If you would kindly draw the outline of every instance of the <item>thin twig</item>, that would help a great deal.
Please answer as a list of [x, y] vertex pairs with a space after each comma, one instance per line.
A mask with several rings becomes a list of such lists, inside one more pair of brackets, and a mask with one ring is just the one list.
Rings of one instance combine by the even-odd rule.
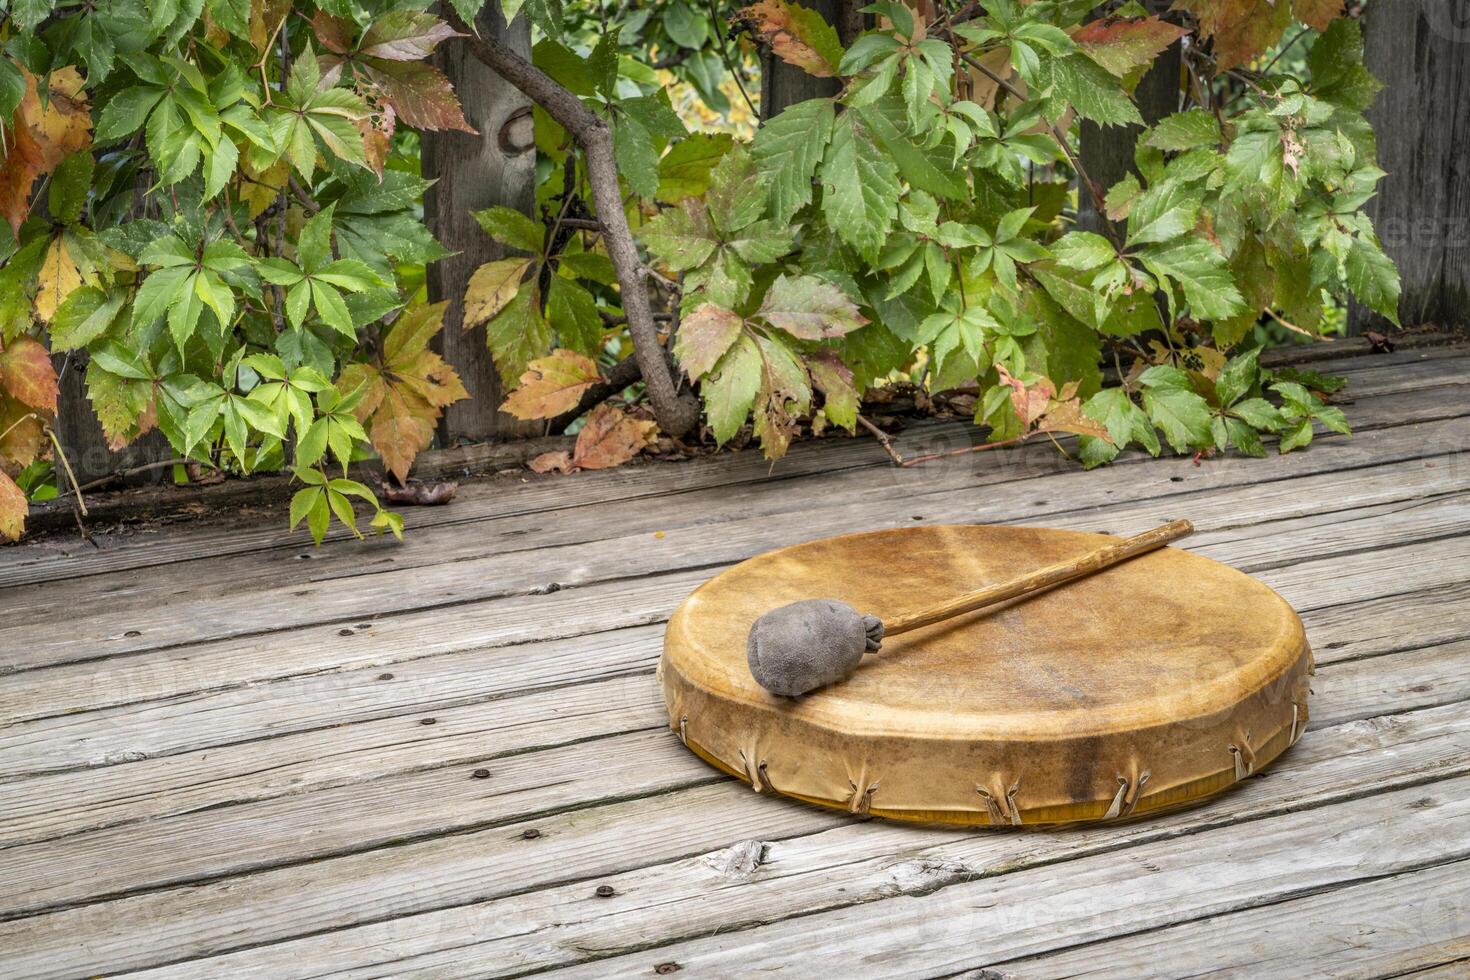
[[323, 208], [299, 182], [294, 175], [288, 175], [288, 183], [293, 195], [303, 207], [313, 214], [320, 212]]
[[1332, 342], [1331, 338], [1313, 333], [1284, 319], [1272, 309], [1267, 307], [1266, 311], [1268, 315], [1284, 328], [1318, 342]]
[[88, 516], [88, 510], [75, 475], [64, 451], [52, 428], [47, 425], [46, 432], [53, 446], [56, 456], [60, 461], [76, 495], [77, 503], [81, 516]]
[[679, 283], [659, 273], [655, 270], [645, 266], [643, 272], [670, 293], [681, 294], [683, 289]]
[[893, 446], [891, 441], [886, 434], [863, 415], [859, 414], [856, 417], [859, 424], [872, 434], [889, 457], [897, 466], [902, 467], [907, 465], [904, 459]]
[[971, 447], [939, 453], [920, 456], [906, 460], [901, 465], [907, 468], [926, 462], [951, 457], [1015, 445], [1023, 440], [1025, 436], [1018, 436], [1010, 439], [989, 443], [985, 443]]
[[1304, 27], [1288, 41], [1264, 67], [1261, 72], [1262, 75], [1269, 74], [1271, 70], [1284, 55], [1300, 40], [1311, 31], [1311, 27]]
[[714, 0], [706, 0], [711, 18], [711, 24], [717, 38], [720, 57], [726, 68], [730, 73], [751, 113], [759, 119], [760, 114], [750, 97], [745, 87], [739, 71], [727, 51], [724, 31], [719, 20], [717, 9]]

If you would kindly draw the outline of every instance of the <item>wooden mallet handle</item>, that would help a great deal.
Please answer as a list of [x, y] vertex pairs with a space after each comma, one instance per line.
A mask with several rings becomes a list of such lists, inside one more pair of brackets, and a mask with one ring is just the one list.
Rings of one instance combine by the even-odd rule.
[[1091, 574], [1168, 544], [1190, 534], [1195, 529], [1189, 520], [1177, 520], [1096, 550], [1083, 556], [1054, 564], [1009, 581], [992, 585], [945, 601], [909, 614], [884, 621], [882, 634], [886, 637], [903, 633], [1008, 600], [1041, 592], [1056, 586]]

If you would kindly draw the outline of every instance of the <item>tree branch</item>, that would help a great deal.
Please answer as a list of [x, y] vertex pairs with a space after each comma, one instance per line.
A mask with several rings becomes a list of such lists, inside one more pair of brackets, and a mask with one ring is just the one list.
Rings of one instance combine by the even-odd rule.
[[443, 5], [443, 14], [450, 25], [465, 35], [462, 40], [478, 59], [539, 105], [581, 145], [598, 218], [603, 226], [607, 251], [616, 271], [636, 356], [657, 421], [665, 433], [676, 438], [685, 434], [698, 422], [699, 404], [693, 394], [680, 395], [667, 366], [657, 335], [641, 264], [622, 204], [610, 126], [585, 106], [578, 97], [494, 37], [475, 35], [447, 5]]
[[560, 434], [574, 421], [591, 408], [640, 380], [642, 376], [642, 370], [635, 356], [630, 356], [617, 363], [607, 372], [605, 380], [596, 383], [584, 391], [576, 406], [550, 420], [548, 424], [550, 434]]

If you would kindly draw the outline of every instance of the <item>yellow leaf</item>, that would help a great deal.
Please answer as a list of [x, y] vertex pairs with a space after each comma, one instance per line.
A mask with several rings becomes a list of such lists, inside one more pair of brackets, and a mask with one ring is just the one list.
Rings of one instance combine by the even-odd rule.
[[243, 169], [247, 179], [240, 181], [240, 198], [247, 203], [249, 218], [253, 220], [264, 212], [277, 198], [281, 190], [286, 186], [289, 173], [289, 164], [284, 159], [261, 171], [255, 172], [248, 162], [248, 157]]
[[12, 541], [18, 539], [24, 531], [24, 522], [28, 509], [28, 503], [24, 493], [14, 481], [3, 472], [0, 472], [0, 536]]
[[600, 469], [618, 466], [634, 457], [654, 441], [657, 431], [657, 423], [633, 418], [622, 411], [607, 404], [601, 404], [591, 413], [578, 436], [571, 461], [573, 466], [583, 469]]
[[38, 287], [35, 299], [36, 316], [43, 322], [49, 323], [57, 309], [71, 292], [83, 284], [83, 275], [66, 245], [64, 233], [59, 235], [52, 241], [45, 254], [38, 276]]
[[533, 260], [529, 258], [507, 258], [486, 263], [478, 268], [471, 277], [466, 291], [463, 327], [469, 329], [489, 319], [501, 311], [517, 294], [522, 276]]
[[575, 407], [586, 390], [601, 379], [596, 364], [585, 356], [567, 349], [557, 349], [549, 356], [532, 361], [520, 379], [519, 386], [501, 406], [501, 410], [523, 420], [553, 418]]
[[399, 316], [383, 339], [383, 360], [380, 364], [352, 363], [342, 369], [335, 386], [345, 395], [363, 387], [363, 396], [354, 413], [366, 425], [370, 441], [382, 458], [384, 466], [401, 482], [406, 478], [417, 454], [430, 443], [443, 408], [469, 395], [454, 370], [437, 354], [427, 349], [428, 342], [441, 330], [445, 303], [411, 307]]

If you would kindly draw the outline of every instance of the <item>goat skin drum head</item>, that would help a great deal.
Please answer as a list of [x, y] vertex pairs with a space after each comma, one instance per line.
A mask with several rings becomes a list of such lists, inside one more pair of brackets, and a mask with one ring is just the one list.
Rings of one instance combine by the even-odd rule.
[[1041, 825], [1125, 818], [1189, 803], [1227, 788], [1270, 762], [1301, 735], [1307, 720], [1312, 657], [1299, 616], [1273, 590], [1228, 566], [1175, 548], [1161, 549], [1031, 598], [889, 638], [845, 681], [797, 699], [773, 696], [754, 682], [747, 663], [747, 632], [761, 613], [796, 600], [829, 597], [885, 619], [1082, 554], [1117, 540], [1102, 534], [1008, 526], [929, 526], [860, 533], [795, 545], [745, 560], [693, 591], [669, 621], [658, 673], [674, 733], [701, 758], [762, 792], [894, 819], [966, 825]]

